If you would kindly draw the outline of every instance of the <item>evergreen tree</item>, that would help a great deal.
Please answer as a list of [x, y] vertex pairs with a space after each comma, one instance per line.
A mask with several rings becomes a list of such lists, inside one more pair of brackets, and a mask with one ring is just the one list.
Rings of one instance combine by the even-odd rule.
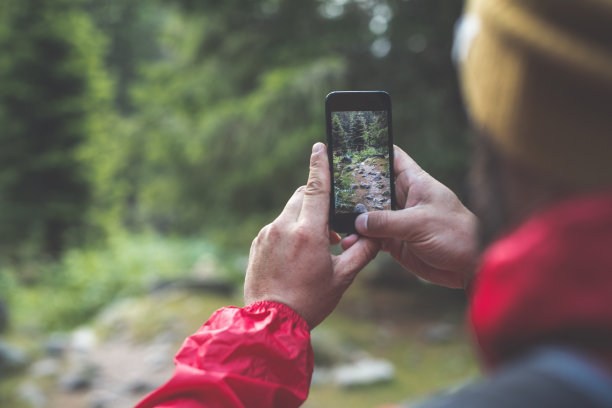
[[79, 10], [81, 1], [8, 0], [3, 5], [0, 38], [0, 84], [0, 122], [3, 126], [0, 130], [0, 248], [4, 254], [16, 256], [26, 248], [29, 253], [41, 251], [47, 255], [58, 256], [66, 246], [69, 232], [74, 232], [84, 227], [91, 196], [86, 168], [79, 157], [79, 149], [100, 122], [96, 122], [96, 115], [103, 110], [98, 102], [104, 98], [105, 88], [104, 75], [98, 71], [101, 45], [86, 14]]
[[351, 141], [351, 149], [358, 152], [364, 150], [366, 143], [366, 136], [367, 136], [365, 119], [361, 113], [354, 115], [352, 128]]
[[347, 150], [347, 142], [346, 133], [343, 128], [340, 120], [337, 114], [333, 116], [332, 123], [332, 135], [334, 142], [334, 148], [336, 153], [342, 155], [346, 154]]

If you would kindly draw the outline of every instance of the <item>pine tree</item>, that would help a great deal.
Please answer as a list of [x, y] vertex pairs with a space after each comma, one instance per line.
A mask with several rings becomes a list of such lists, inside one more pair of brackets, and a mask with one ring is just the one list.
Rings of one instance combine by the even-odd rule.
[[339, 118], [337, 115], [334, 115], [332, 121], [332, 134], [334, 146], [335, 153], [343, 155], [347, 153], [347, 142], [346, 133], [343, 128]]
[[85, 14], [79, 10], [81, 1], [8, 0], [4, 5], [0, 47], [3, 51], [0, 60], [0, 121], [3, 125], [0, 131], [0, 249], [5, 254], [16, 256], [27, 247], [29, 253], [39, 252], [58, 257], [66, 246], [68, 233], [84, 226], [86, 213], [90, 202], [90, 187], [84, 165], [78, 155], [92, 128], [95, 113], [100, 107], [95, 103], [104, 92], [104, 83], [90, 77], [92, 69], [100, 58], [100, 44]]
[[367, 136], [365, 120], [361, 114], [357, 114], [354, 118], [352, 129], [351, 146], [352, 150], [360, 152], [360, 151], [364, 150], [366, 143], [366, 136]]

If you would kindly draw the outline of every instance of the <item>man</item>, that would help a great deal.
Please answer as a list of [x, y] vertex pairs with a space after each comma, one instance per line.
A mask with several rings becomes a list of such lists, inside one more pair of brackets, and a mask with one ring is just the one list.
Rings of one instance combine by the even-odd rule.
[[478, 136], [475, 189], [483, 246], [487, 248], [477, 267], [477, 221], [452, 192], [428, 175], [401, 149], [395, 148], [396, 189], [399, 211], [362, 214], [355, 220], [358, 234], [342, 239], [343, 254], [333, 257], [328, 248], [341, 240], [328, 226], [330, 179], [325, 145], [314, 144], [307, 186], [298, 189], [277, 219], [262, 230], [252, 245], [245, 284], [245, 308], [221, 308], [196, 334], [188, 338], [176, 358], [176, 372], [170, 381], [141, 402], [140, 407], [162, 406], [201, 407], [298, 407], [307, 396], [313, 365], [308, 332], [330, 314], [358, 272], [381, 250], [387, 251], [408, 270], [434, 283], [468, 290], [471, 326], [489, 375], [485, 380], [459, 392], [424, 403], [428, 407], [612, 407], [612, 161], [608, 157], [612, 152], [612, 3], [608, 0], [472, 0], [458, 33], [456, 50], [467, 107]]

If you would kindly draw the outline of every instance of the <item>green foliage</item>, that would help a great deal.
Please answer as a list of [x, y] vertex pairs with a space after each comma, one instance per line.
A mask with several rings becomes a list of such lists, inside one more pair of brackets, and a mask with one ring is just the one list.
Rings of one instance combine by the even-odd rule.
[[243, 275], [237, 271], [242, 267], [231, 257], [223, 263], [219, 262], [219, 250], [204, 240], [174, 238], [170, 239], [151, 234], [135, 235], [116, 234], [110, 237], [105, 249], [69, 250], [60, 262], [43, 265], [43, 278], [36, 285], [29, 287], [21, 287], [18, 282], [10, 278], [13, 274], [6, 267], [0, 276], [5, 276], [0, 281], [7, 290], [2, 294], [9, 298], [14, 308], [15, 319], [23, 326], [41, 326], [53, 329], [64, 329], [84, 323], [103, 307], [118, 298], [146, 293], [147, 289], [156, 281], [188, 275], [192, 270], [198, 261], [213, 264], [217, 272], [237, 280]]
[[[77, 324], [115, 296], [132, 293], [154, 265], [128, 266], [121, 252], [133, 250], [133, 259], [146, 255], [144, 238], [118, 239], [127, 236], [142, 237], [148, 230], [179, 237], [204, 236], [244, 254], [257, 230], [276, 215], [296, 187], [306, 182], [311, 143], [325, 139], [324, 97], [329, 91], [347, 89], [386, 89], [393, 97], [394, 140], [428, 171], [457, 190], [462, 185], [466, 161], [465, 122], [449, 57], [453, 26], [462, 2], [437, 0], [388, 1], [198, 0], [146, 1], [104, 0], [7, 0], [0, 4], [0, 157], [0, 277], [11, 298], [44, 309], [42, 318], [60, 325]], [[354, 140], [337, 145], [338, 151], [360, 161], [377, 154], [389, 154], [383, 146], [387, 118], [364, 115], [354, 123]], [[352, 194], [349, 180], [339, 167], [341, 197], [348, 200]], [[334, 119], [335, 133], [350, 134], [350, 124]], [[36, 287], [23, 292], [15, 274]], [[188, 259], [179, 246], [169, 245], [183, 259]]]
[[3, 28], [0, 32], [0, 84], [0, 121], [3, 125], [0, 133], [0, 245], [2, 254], [21, 258], [24, 254], [35, 254], [40, 251], [51, 256], [58, 256], [70, 240], [75, 241], [83, 233], [91, 200], [91, 188], [87, 178], [86, 164], [81, 159], [79, 149], [87, 140], [101, 132], [104, 125], [109, 83], [101, 64], [104, 40], [98, 35], [89, 18], [79, 7], [80, 0], [55, 2], [33, 0], [4, 2]]

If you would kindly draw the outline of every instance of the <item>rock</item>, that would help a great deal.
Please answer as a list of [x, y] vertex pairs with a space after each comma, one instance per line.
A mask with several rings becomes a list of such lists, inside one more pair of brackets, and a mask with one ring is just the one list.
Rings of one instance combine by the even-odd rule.
[[384, 208], [382, 206], [378, 205], [374, 205], [373, 208], [377, 210], [383, 210]]
[[27, 382], [20, 385], [17, 390], [17, 397], [24, 402], [31, 408], [42, 408], [48, 406], [46, 397], [39, 387], [32, 383]]
[[60, 363], [57, 359], [51, 358], [48, 358], [37, 361], [31, 365], [29, 369], [30, 375], [34, 378], [38, 378], [53, 377], [58, 375], [61, 370]]
[[315, 365], [311, 380], [311, 386], [317, 386], [329, 384], [332, 380], [331, 375], [331, 370], [324, 368], [319, 367]]
[[363, 213], [367, 212], [367, 209], [365, 205], [361, 203], [359, 203], [355, 205], [353, 212], [358, 213]]
[[118, 397], [116, 392], [111, 392], [107, 390], [93, 390], [88, 397], [88, 401], [87, 406], [90, 408], [104, 408], [115, 407], [119, 405], [117, 403]]
[[437, 323], [431, 325], [425, 330], [424, 337], [425, 341], [429, 343], [441, 344], [449, 342], [452, 338], [455, 329], [453, 325], [448, 323]]
[[72, 366], [67, 373], [60, 378], [59, 385], [65, 392], [77, 392], [90, 389], [99, 372], [99, 367], [91, 362], [84, 359], [77, 359], [72, 364]]
[[345, 155], [341, 160], [341, 162], [347, 164], [351, 164], [352, 162], [352, 160], [349, 155]]
[[67, 335], [63, 333], [53, 333], [47, 340], [44, 345], [44, 350], [47, 355], [53, 357], [61, 357], [65, 352], [69, 345], [69, 339]]
[[136, 380], [127, 384], [127, 388], [126, 389], [128, 393], [136, 395], [148, 393], [156, 388], [154, 385], [144, 380]]
[[385, 190], [382, 194], [385, 198], [386, 197], [390, 196], [390, 192], [389, 190]]
[[66, 392], [77, 392], [86, 390], [90, 388], [92, 384], [92, 380], [84, 376], [73, 374], [67, 374], [60, 379], [59, 384], [62, 389]]
[[366, 358], [353, 363], [339, 366], [333, 369], [332, 376], [334, 382], [339, 385], [345, 387], [353, 387], [364, 386], [379, 383], [392, 381], [394, 377], [394, 367], [392, 363], [386, 360]]
[[363, 182], [361, 182], [360, 185], [361, 188], [366, 189], [368, 189], [372, 186], [370, 184]]
[[369, 200], [374, 200], [375, 196], [374, 198], [374, 195], [371, 195], [371, 194], [364, 197]]
[[359, 186], [355, 184], [351, 184], [350, 187], [351, 190], [356, 190], [358, 187]]
[[88, 406], [90, 408], [104, 408], [111, 407], [113, 400], [107, 397], [99, 397], [97, 398], [93, 398], [89, 401]]
[[374, 177], [374, 181], [379, 181], [381, 180], [381, 176], [379, 175], [377, 175]]
[[95, 347], [98, 341], [97, 336], [93, 329], [87, 327], [83, 327], [76, 330], [71, 334], [70, 339], [70, 346], [72, 350], [83, 353], [88, 353], [92, 351]]
[[3, 341], [0, 341], [0, 378], [8, 376], [25, 367], [28, 363], [28, 357], [26, 353], [20, 349]]
[[349, 165], [346, 167], [347, 172], [348, 171], [351, 171], [355, 168], [353, 166]]

